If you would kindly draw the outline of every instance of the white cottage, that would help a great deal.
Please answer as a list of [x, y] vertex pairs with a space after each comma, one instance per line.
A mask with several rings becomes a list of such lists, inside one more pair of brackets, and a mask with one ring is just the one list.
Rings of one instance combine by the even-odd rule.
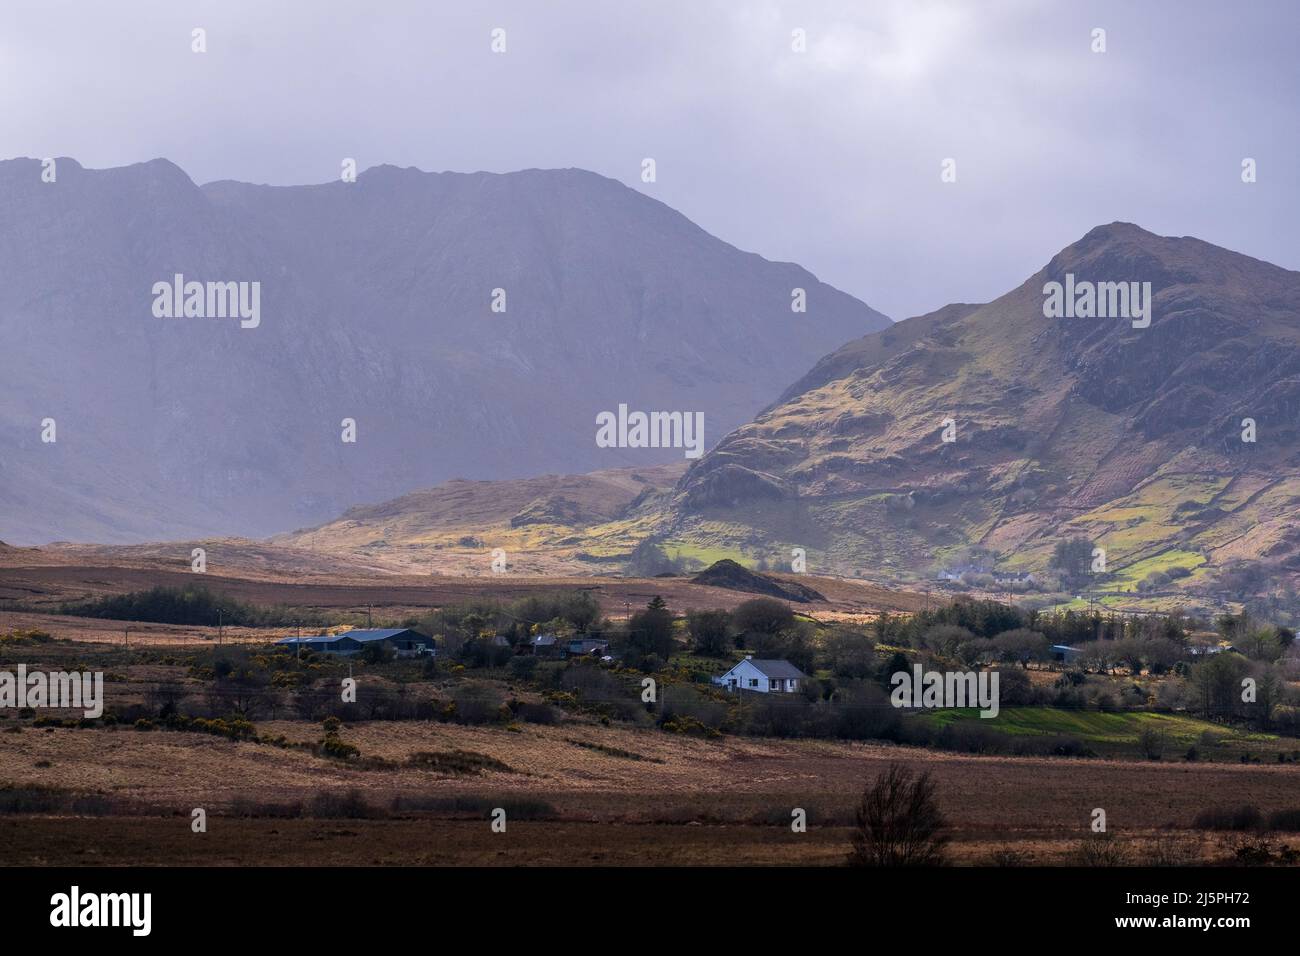
[[798, 691], [802, 681], [807, 679], [807, 675], [787, 661], [758, 659], [748, 656], [726, 673], [713, 679], [714, 683], [733, 691], [740, 689], [765, 693], [793, 693]]

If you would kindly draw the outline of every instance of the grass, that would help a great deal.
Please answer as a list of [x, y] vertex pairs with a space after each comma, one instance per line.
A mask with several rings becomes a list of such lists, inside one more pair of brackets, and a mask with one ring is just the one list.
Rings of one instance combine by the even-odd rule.
[[1013, 735], [1056, 735], [1073, 737], [1088, 745], [1109, 750], [1124, 750], [1136, 747], [1143, 729], [1152, 728], [1164, 733], [1171, 748], [1198, 745], [1207, 732], [1219, 738], [1218, 747], [1236, 752], [1271, 744], [1267, 749], [1276, 750], [1280, 738], [1275, 735], [1241, 730], [1185, 715], [1136, 712], [1073, 711], [1054, 708], [1007, 707], [994, 718], [980, 718], [978, 709], [948, 709], [925, 714], [923, 718], [942, 726], [974, 720], [1001, 732]]
[[1107, 587], [1117, 590], [1133, 589], [1148, 575], [1155, 572], [1167, 572], [1174, 568], [1184, 568], [1191, 572], [1206, 562], [1204, 555], [1194, 552], [1173, 548], [1133, 563], [1116, 571], [1113, 580], [1107, 583]]

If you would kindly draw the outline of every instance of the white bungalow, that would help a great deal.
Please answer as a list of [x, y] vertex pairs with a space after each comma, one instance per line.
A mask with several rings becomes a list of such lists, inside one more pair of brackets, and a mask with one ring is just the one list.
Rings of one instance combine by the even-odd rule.
[[787, 661], [755, 659], [751, 656], [747, 656], [722, 676], [713, 678], [713, 683], [721, 685], [731, 691], [744, 690], [766, 693], [793, 693], [799, 690], [801, 682], [808, 676]]

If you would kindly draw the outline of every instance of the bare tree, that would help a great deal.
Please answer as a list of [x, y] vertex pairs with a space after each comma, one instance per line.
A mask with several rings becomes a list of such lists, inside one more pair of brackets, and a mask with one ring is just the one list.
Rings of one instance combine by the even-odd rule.
[[891, 763], [872, 785], [866, 788], [856, 811], [856, 829], [853, 835], [849, 864], [855, 866], [936, 866], [945, 863], [944, 850], [949, 838], [943, 833], [948, 824], [940, 811], [935, 796], [935, 786], [928, 770], [918, 775], [902, 764]]

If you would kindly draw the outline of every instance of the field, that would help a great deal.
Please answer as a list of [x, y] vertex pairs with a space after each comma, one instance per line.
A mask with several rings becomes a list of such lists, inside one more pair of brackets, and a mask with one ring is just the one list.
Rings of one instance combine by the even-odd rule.
[[939, 725], [974, 724], [1014, 735], [1066, 735], [1082, 741], [1098, 753], [1132, 753], [1138, 747], [1144, 730], [1150, 730], [1164, 737], [1165, 749], [1170, 755], [1181, 756], [1186, 749], [1194, 745], [1203, 756], [1217, 755], [1221, 759], [1239, 759], [1241, 754], [1274, 759], [1279, 752], [1289, 755], [1295, 750], [1296, 741], [1270, 734], [1229, 727], [1185, 715], [1141, 712], [1110, 713], [1093, 711], [1071, 711], [1042, 707], [1012, 707], [1002, 709], [995, 718], [981, 718], [977, 710], [967, 709], [941, 711], [924, 717]]
[[[351, 769], [302, 752], [181, 732], [47, 728], [0, 734], [0, 777], [11, 787], [58, 787], [102, 795], [95, 815], [0, 815], [0, 835], [12, 863], [414, 864], [761, 863], [838, 864], [846, 853], [853, 803], [864, 782], [896, 759], [933, 772], [941, 804], [954, 826], [956, 863], [985, 863], [1012, 850], [1027, 863], [1068, 863], [1087, 836], [1093, 808], [1105, 808], [1111, 830], [1139, 863], [1159, 844], [1210, 862], [1227, 852], [1228, 838], [1190, 829], [1196, 814], [1207, 806], [1253, 804], [1266, 813], [1297, 806], [1300, 768], [1285, 766], [1151, 764], [1120, 761], [956, 756], [881, 745], [733, 739], [704, 741], [583, 724], [508, 730], [421, 723], [373, 723], [346, 728], [342, 735], [366, 754], [398, 762], [416, 753], [461, 751], [492, 756], [510, 769], [467, 774], [409, 769]], [[259, 725], [267, 733], [305, 740], [319, 735], [319, 726], [287, 721]], [[367, 809], [328, 808], [310, 817], [316, 795], [353, 793]], [[507, 809], [506, 833], [492, 833], [488, 815], [495, 806]], [[208, 813], [208, 833], [191, 833], [191, 812], [199, 806]], [[808, 832], [791, 832], [791, 811], [807, 810]]]

